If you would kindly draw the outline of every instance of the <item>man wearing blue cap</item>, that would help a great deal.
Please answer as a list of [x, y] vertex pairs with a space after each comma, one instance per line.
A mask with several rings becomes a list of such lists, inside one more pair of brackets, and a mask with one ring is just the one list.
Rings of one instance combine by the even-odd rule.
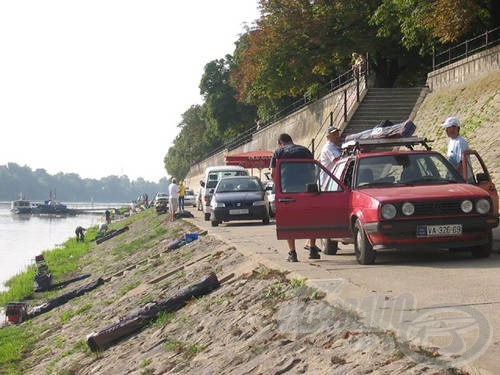
[[462, 168], [462, 162], [461, 157], [463, 151], [468, 150], [468, 143], [463, 137], [459, 135], [460, 131], [460, 123], [457, 117], [448, 117], [442, 125], [445, 129], [446, 133], [449, 138], [447, 149], [447, 156], [448, 160], [457, 170], [461, 172]]

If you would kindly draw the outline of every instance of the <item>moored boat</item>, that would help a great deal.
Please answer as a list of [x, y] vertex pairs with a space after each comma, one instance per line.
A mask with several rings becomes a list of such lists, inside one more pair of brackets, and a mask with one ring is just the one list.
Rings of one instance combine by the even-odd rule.
[[32, 214], [49, 215], [65, 215], [76, 214], [75, 210], [67, 208], [68, 207], [64, 204], [54, 200], [47, 200], [42, 203], [37, 203], [32, 209]]
[[21, 195], [20, 198], [11, 202], [11, 207], [10, 211], [15, 214], [31, 214], [32, 212], [32, 205], [30, 201], [26, 199]]

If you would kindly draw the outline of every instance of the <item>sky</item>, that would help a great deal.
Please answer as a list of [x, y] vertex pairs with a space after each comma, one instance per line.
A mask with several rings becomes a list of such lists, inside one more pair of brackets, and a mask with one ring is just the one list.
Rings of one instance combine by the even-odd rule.
[[237, 39], [259, 16], [256, 0], [85, 0], [22, 0], [0, 2], [0, 166], [12, 162], [35, 170], [41, 168], [50, 174], [75, 173], [84, 178], [99, 179], [106, 176], [128, 176], [132, 181], [140, 177], [153, 182], [167, 176], [163, 160], [178, 132], [182, 114], [193, 105], [202, 103], [199, 85], [206, 63], [233, 53]]

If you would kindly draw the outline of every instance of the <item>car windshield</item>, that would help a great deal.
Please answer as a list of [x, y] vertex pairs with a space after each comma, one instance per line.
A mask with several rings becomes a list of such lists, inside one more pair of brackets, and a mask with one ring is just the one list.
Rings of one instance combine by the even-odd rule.
[[192, 190], [187, 190], [186, 193], [186, 195], [194, 195], [194, 191]]
[[237, 176], [244, 176], [248, 173], [245, 171], [214, 171], [209, 173], [208, 177], [207, 188], [209, 189], [211, 188], [215, 188], [219, 180], [224, 177]]
[[262, 191], [263, 189], [259, 181], [255, 178], [230, 178], [226, 179], [222, 179], [219, 183], [216, 190], [217, 193], [230, 192], [234, 192], [247, 191], [245, 192], [254, 191]]
[[357, 171], [355, 188], [399, 185], [435, 184], [464, 182], [458, 172], [454, 170], [442, 155], [435, 153], [409, 153], [407, 154], [389, 155], [368, 157], [360, 158]]

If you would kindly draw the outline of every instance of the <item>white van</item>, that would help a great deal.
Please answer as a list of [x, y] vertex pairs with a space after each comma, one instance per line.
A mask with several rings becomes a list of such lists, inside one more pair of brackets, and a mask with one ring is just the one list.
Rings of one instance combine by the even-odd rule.
[[245, 176], [249, 175], [247, 169], [240, 166], [229, 166], [225, 165], [221, 166], [207, 167], [205, 171], [204, 180], [200, 180], [202, 200], [202, 205], [204, 216], [205, 221], [210, 221], [211, 210], [210, 203], [213, 195], [214, 189], [219, 181], [222, 177], [233, 176]]

